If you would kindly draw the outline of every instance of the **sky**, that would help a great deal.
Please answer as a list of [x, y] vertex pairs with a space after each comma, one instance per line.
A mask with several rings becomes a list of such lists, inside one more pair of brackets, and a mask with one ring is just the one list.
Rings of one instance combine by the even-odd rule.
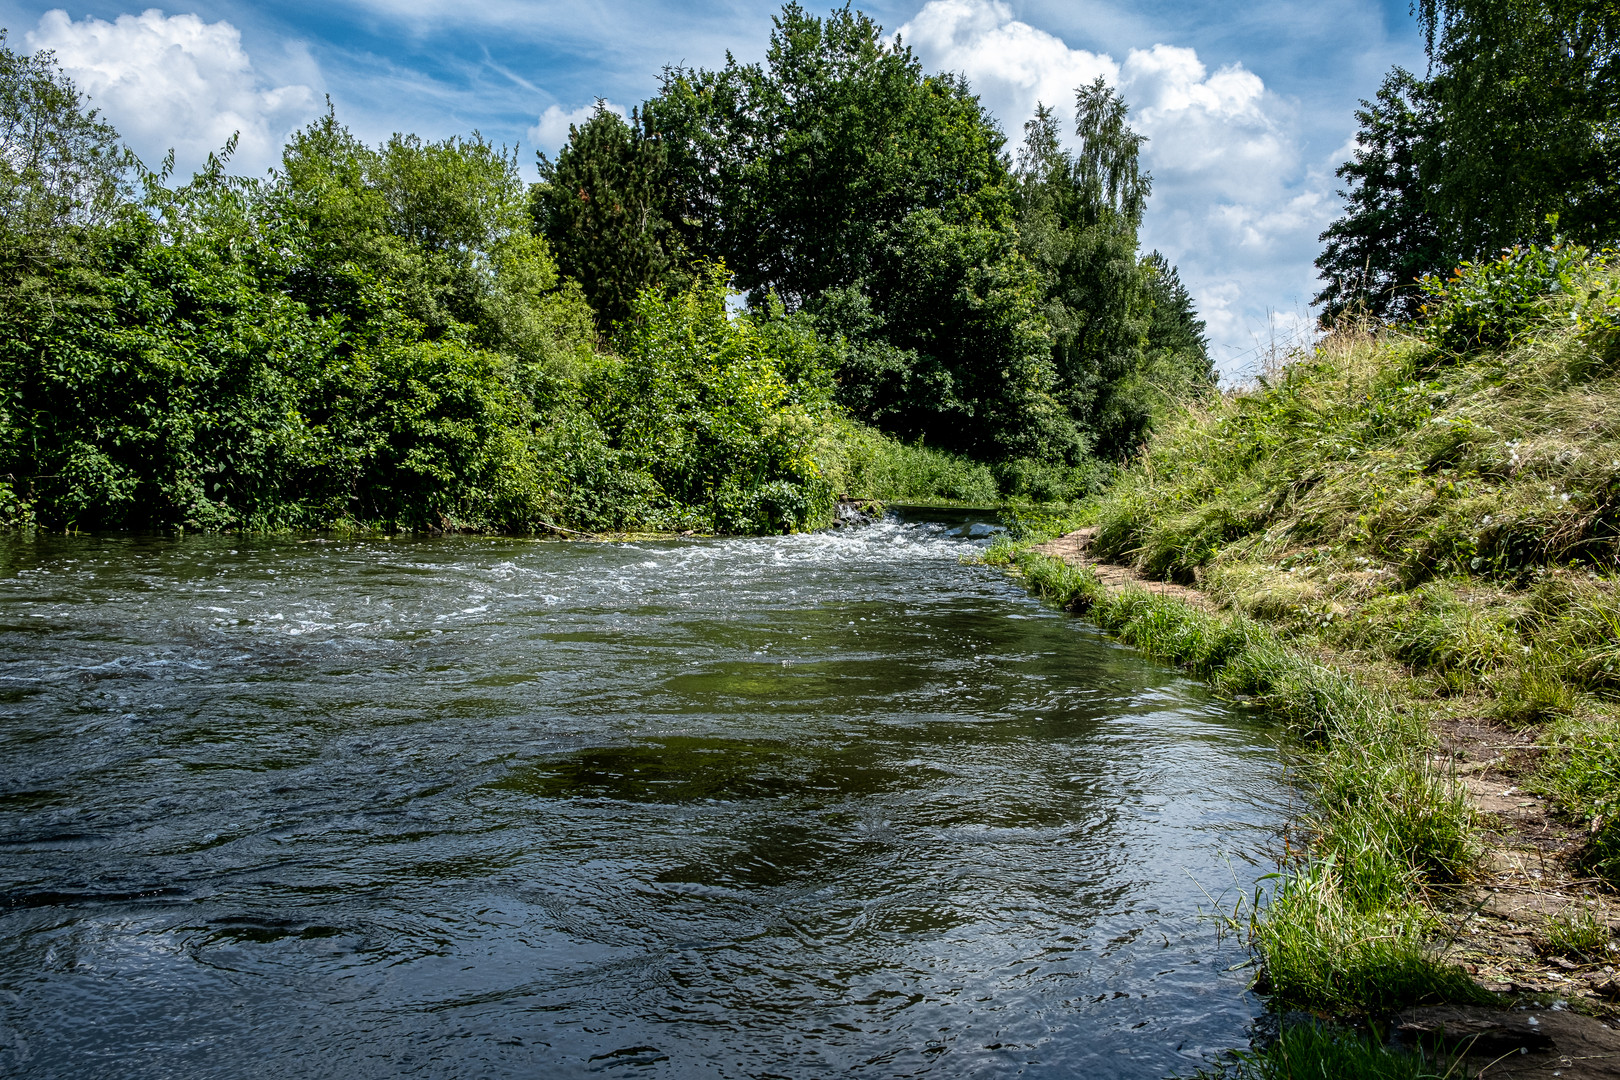
[[[1267, 350], [1309, 332], [1319, 234], [1341, 210], [1334, 170], [1353, 150], [1354, 110], [1394, 64], [1424, 70], [1422, 45], [1406, 0], [877, 0], [857, 5], [911, 45], [926, 68], [963, 73], [1016, 147], [1038, 101], [1070, 118], [1075, 88], [1101, 74], [1131, 105], [1131, 123], [1149, 138], [1142, 155], [1155, 183], [1141, 238], [1176, 264], [1208, 326], [1215, 362], [1228, 379], [1240, 379], [1258, 369]], [[474, 131], [518, 148], [531, 174], [534, 150], [555, 151], [598, 98], [624, 112], [654, 94], [665, 65], [718, 67], [729, 52], [744, 62], [763, 58], [777, 4], [760, 0], [712, 0], [702, 5], [625, 0], [290, 0], [271, 5], [211, 0], [162, 9], [82, 0], [74, 7], [0, 0], [0, 20], [12, 49], [48, 49], [149, 166], [173, 147], [180, 170], [193, 168], [238, 132], [235, 170], [256, 175], [276, 164], [285, 136], [318, 115], [329, 97], [341, 121], [372, 142], [399, 130], [438, 139]]]

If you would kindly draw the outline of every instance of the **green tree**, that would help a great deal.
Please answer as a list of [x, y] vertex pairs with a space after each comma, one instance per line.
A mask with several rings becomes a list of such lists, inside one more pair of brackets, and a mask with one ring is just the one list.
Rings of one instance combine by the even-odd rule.
[[1346, 203], [1346, 213], [1319, 236], [1326, 246], [1315, 262], [1326, 284], [1312, 302], [1321, 306], [1323, 324], [1330, 324], [1348, 310], [1377, 319], [1405, 321], [1415, 318], [1422, 301], [1417, 281], [1444, 268], [1456, 258], [1455, 246], [1442, 242], [1439, 218], [1430, 207], [1430, 194], [1419, 171], [1427, 148], [1440, 142], [1438, 115], [1429, 85], [1397, 67], [1386, 78], [1373, 101], [1364, 100], [1356, 115], [1359, 125], [1353, 158], [1339, 167], [1336, 174], [1347, 183], [1339, 193]]
[[1041, 272], [1060, 400], [1099, 455], [1113, 459], [1133, 453], [1150, 422], [1155, 401], [1142, 380], [1152, 305], [1152, 278], [1139, 261], [1137, 232], [1151, 187], [1151, 178], [1139, 167], [1139, 151], [1144, 138], [1129, 128], [1125, 102], [1100, 79], [1076, 91], [1078, 153], [1063, 149], [1054, 112], [1042, 105], [1025, 127], [1025, 141], [1018, 158], [1020, 209], [1019, 235], [1025, 251]]
[[727, 311], [728, 286], [723, 268], [712, 267], [687, 290], [667, 297], [648, 289], [638, 297], [632, 316], [621, 325], [620, 361], [605, 367], [588, 393], [593, 413], [622, 465], [646, 476], [667, 521], [731, 532], [780, 532], [802, 527], [829, 513], [834, 493], [811, 459], [810, 451], [832, 389], [818, 340], [805, 317], [788, 315], [777, 302], [764, 311], [732, 318]]
[[36, 264], [65, 255], [65, 247], [86, 228], [106, 223], [125, 203], [126, 182], [133, 160], [118, 138], [60, 70], [51, 52], [22, 55], [6, 47], [6, 32], [0, 28], [0, 255], [15, 273], [21, 260]]
[[1326, 283], [1318, 298], [1326, 322], [1352, 307], [1382, 318], [1411, 319], [1421, 303], [1414, 280], [1511, 246], [1545, 238], [1549, 216], [1557, 215], [1558, 231], [1570, 240], [1596, 247], [1620, 242], [1620, 8], [1611, 0], [1420, 0], [1416, 7], [1431, 65], [1427, 80], [1395, 68], [1357, 114], [1359, 149], [1338, 172], [1346, 181], [1346, 212], [1321, 236], [1327, 245], [1317, 262]]
[[1612, 0], [1419, 0], [1416, 8], [1433, 67], [1429, 89], [1438, 109], [1440, 138], [1424, 141], [1423, 179], [1431, 188], [1430, 209], [1440, 217], [1442, 233], [1467, 238], [1466, 256], [1491, 251], [1537, 236], [1549, 214], [1557, 214], [1559, 231], [1573, 241], [1598, 246], [1620, 240], [1620, 6]]
[[460, 333], [481, 347], [504, 350], [533, 361], [553, 359], [559, 345], [576, 339], [588, 317], [577, 288], [563, 283], [544, 239], [533, 234], [526, 187], [519, 177], [516, 158], [478, 135], [433, 142], [398, 133], [377, 148], [363, 144], [330, 111], [293, 137], [284, 151], [282, 177], [268, 195], [268, 214], [300, 224], [307, 241], [308, 263], [291, 278], [296, 295], [317, 310], [364, 322], [383, 309], [414, 321], [430, 339]]
[[580, 282], [604, 332], [629, 315], [641, 290], [669, 286], [679, 291], [688, 281], [679, 237], [664, 217], [663, 190], [665, 153], [663, 141], [646, 136], [638, 113], [626, 122], [601, 103], [583, 126], [570, 126], [569, 140], [554, 163], [542, 152], [538, 157], [542, 181], [531, 189], [531, 209], [537, 231], [547, 239], [558, 257], [560, 271]]
[[1205, 393], [1216, 384], [1216, 373], [1209, 353], [1205, 321], [1198, 318], [1192, 296], [1180, 279], [1178, 271], [1161, 253], [1154, 251], [1143, 260], [1143, 266], [1149, 277], [1148, 292], [1151, 308], [1146, 337], [1148, 364], [1158, 381], [1165, 383], [1173, 392], [1196, 395]]
[[1068, 456], [1084, 447], [1053, 395], [1054, 382], [1034, 275], [1018, 249], [1012, 187], [1002, 152], [1003, 138], [967, 85], [954, 75], [926, 75], [913, 53], [866, 16], [845, 7], [822, 19], [791, 3], [776, 18], [764, 64], [729, 62], [720, 72], [668, 69], [661, 93], [643, 108], [643, 122], [667, 153], [666, 218], [678, 225], [688, 250], [731, 267], [754, 307], [778, 296], [788, 309], [813, 313], [823, 333], [843, 343], [839, 399], [857, 415], [902, 436], [987, 456], [1018, 454]]

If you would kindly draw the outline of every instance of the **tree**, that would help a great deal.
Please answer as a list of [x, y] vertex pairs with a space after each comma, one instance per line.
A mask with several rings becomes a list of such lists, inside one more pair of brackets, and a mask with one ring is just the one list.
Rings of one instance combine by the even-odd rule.
[[104, 223], [122, 206], [132, 158], [110, 125], [105, 123], [60, 70], [50, 52], [22, 55], [7, 48], [5, 31], [0, 28], [0, 246], [0, 258], [39, 261], [58, 255], [76, 230]]
[[1083, 441], [1053, 396], [1054, 380], [1034, 272], [1018, 249], [1011, 178], [1002, 154], [1003, 138], [967, 85], [954, 75], [926, 75], [913, 53], [866, 16], [846, 8], [819, 19], [790, 2], [776, 19], [764, 64], [745, 65], [731, 59], [720, 72], [669, 68], [660, 94], [642, 108], [642, 122], [667, 155], [666, 215], [693, 256], [726, 264], [755, 308], [776, 295], [788, 309], [813, 313], [823, 334], [841, 343], [840, 400], [856, 414], [904, 437], [987, 456], [1027, 454], [1067, 457], [1083, 450]]
[[304, 261], [289, 272], [292, 293], [315, 309], [365, 324], [386, 309], [415, 321], [430, 338], [462, 334], [479, 346], [506, 350], [530, 360], [545, 358], [557, 340], [574, 338], [585, 314], [578, 290], [562, 283], [544, 238], [534, 236], [527, 195], [513, 155], [478, 135], [435, 142], [398, 134], [374, 148], [357, 139], [329, 112], [292, 137], [283, 153], [282, 177], [267, 197], [267, 215], [302, 223]]
[[1144, 138], [1129, 128], [1127, 104], [1100, 79], [1076, 91], [1076, 134], [1081, 142], [1077, 154], [1063, 149], [1054, 112], [1043, 105], [1025, 127], [1025, 143], [1019, 154], [1020, 240], [1027, 255], [1042, 272], [1060, 401], [1102, 457], [1119, 458], [1135, 451], [1151, 419], [1153, 400], [1142, 380], [1153, 299], [1153, 277], [1139, 261], [1137, 232], [1151, 187], [1151, 177], [1140, 169], [1139, 152]]
[[1430, 207], [1440, 218], [1442, 233], [1467, 238], [1466, 255], [1493, 251], [1539, 235], [1549, 214], [1558, 214], [1558, 230], [1569, 239], [1596, 247], [1620, 239], [1620, 6], [1612, 0], [1418, 0], [1417, 12], [1433, 67], [1429, 90], [1437, 106], [1441, 139], [1422, 142], [1424, 181], [1431, 186]]
[[1205, 321], [1198, 318], [1191, 295], [1180, 279], [1178, 270], [1155, 250], [1142, 261], [1149, 276], [1148, 293], [1151, 304], [1146, 345], [1149, 366], [1174, 390], [1196, 394], [1207, 391], [1215, 385], [1216, 375], [1209, 353]]
[[1597, 248], [1620, 240], [1620, 9], [1611, 0], [1420, 0], [1416, 8], [1431, 64], [1427, 80], [1395, 68], [1373, 101], [1362, 103], [1356, 155], [1338, 171], [1347, 182], [1345, 214], [1321, 235], [1327, 246], [1317, 261], [1327, 284], [1317, 298], [1327, 323], [1352, 306], [1379, 318], [1410, 319], [1418, 313], [1414, 279], [1522, 243], [1546, 238], [1552, 214], [1563, 237]]
[[1456, 243], [1445, 244], [1420, 169], [1427, 148], [1440, 142], [1438, 117], [1430, 86], [1397, 67], [1386, 78], [1373, 101], [1364, 101], [1356, 114], [1359, 125], [1355, 155], [1336, 172], [1348, 185], [1338, 193], [1346, 202], [1346, 213], [1319, 236], [1327, 244], [1316, 262], [1326, 284], [1312, 302], [1322, 306], [1321, 320], [1328, 325], [1348, 310], [1373, 318], [1403, 321], [1415, 318], [1422, 300], [1416, 281], [1446, 267], [1455, 256]]
[[542, 181], [531, 189], [531, 210], [537, 230], [558, 254], [560, 270], [581, 283], [604, 331], [629, 315], [641, 290], [670, 285], [679, 291], [688, 280], [679, 238], [663, 215], [664, 145], [659, 139], [647, 137], [637, 112], [628, 124], [599, 101], [595, 112], [582, 127], [570, 126], [569, 140], [554, 163], [543, 153], [538, 155]]

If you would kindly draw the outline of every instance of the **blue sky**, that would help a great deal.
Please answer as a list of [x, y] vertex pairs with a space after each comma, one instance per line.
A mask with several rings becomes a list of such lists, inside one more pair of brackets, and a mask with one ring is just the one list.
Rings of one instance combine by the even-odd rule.
[[[1145, 153], [1156, 183], [1143, 237], [1178, 264], [1210, 326], [1217, 362], [1231, 377], [1245, 374], [1272, 339], [1289, 340], [1309, 318], [1318, 234], [1340, 209], [1332, 169], [1349, 154], [1356, 100], [1370, 96], [1391, 64], [1423, 70], [1421, 43], [1406, 1], [1282, 0], [1117, 3], [1098, 0], [885, 0], [858, 5], [914, 46], [927, 67], [964, 72], [1015, 142], [1036, 100], [1067, 107], [1075, 85], [1101, 73], [1131, 101], [1135, 124], [1151, 138]], [[92, 0], [71, 7], [0, 0], [0, 16], [13, 48], [50, 48], [148, 163], [175, 146], [181, 167], [193, 166], [234, 131], [242, 132], [237, 165], [254, 173], [274, 164], [282, 139], [332, 99], [342, 120], [371, 140], [402, 130], [436, 138], [478, 129], [495, 140], [520, 144], [526, 168], [536, 148], [554, 150], [572, 119], [599, 97], [626, 110], [652, 94], [664, 64], [717, 66], [729, 50], [744, 61], [762, 56], [777, 3], [725, 0], [694, 6], [632, 0], [594, 3], [516, 0], [299, 0], [271, 5], [208, 1], [158, 9]]]

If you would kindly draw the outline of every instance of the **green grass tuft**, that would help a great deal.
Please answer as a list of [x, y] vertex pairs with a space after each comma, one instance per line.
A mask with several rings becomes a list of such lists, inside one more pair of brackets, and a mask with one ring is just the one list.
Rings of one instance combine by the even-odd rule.
[[1428, 943], [1433, 924], [1426, 910], [1413, 903], [1363, 903], [1368, 897], [1351, 882], [1350, 865], [1329, 857], [1316, 860], [1288, 878], [1255, 924], [1254, 942], [1264, 961], [1264, 988], [1279, 1005], [1344, 1014], [1382, 1016], [1412, 1005], [1450, 1001], [1482, 1001], [1491, 999], [1463, 972], [1439, 958]]
[[1460, 1066], [1393, 1049], [1368, 1036], [1303, 1023], [1286, 1031], [1263, 1052], [1246, 1052], [1195, 1075], [1201, 1080], [1466, 1080], [1476, 1074]]

